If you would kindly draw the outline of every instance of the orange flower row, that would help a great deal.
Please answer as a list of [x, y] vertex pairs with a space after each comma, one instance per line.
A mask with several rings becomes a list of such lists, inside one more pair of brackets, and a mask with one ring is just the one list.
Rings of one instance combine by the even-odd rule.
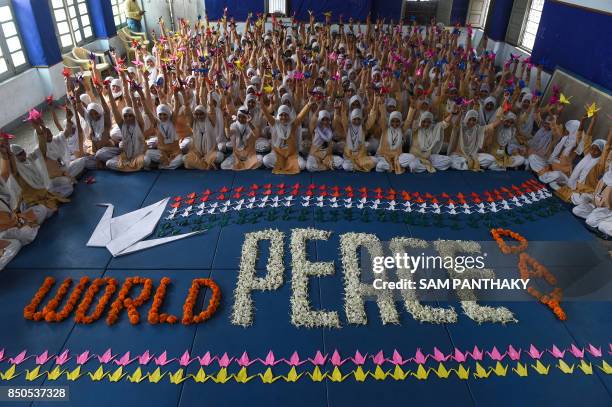
[[[541, 278], [545, 279], [550, 286], [555, 286], [557, 284], [557, 280], [553, 274], [543, 265], [526, 253], [521, 253], [519, 257], [519, 269], [521, 279], [526, 280], [532, 277]], [[562, 297], [562, 290], [560, 287], [556, 287], [547, 295], [541, 293], [540, 291], [533, 287], [529, 287], [526, 291], [531, 295], [550, 308], [559, 320], [564, 320], [568, 319], [560, 304]]]
[[165, 313], [159, 313], [162, 304], [166, 294], [167, 287], [171, 282], [170, 278], [166, 277], [163, 277], [158, 288], [155, 293], [152, 306], [148, 314], [148, 322], [154, 325], [159, 323], [163, 323], [174, 324], [178, 321], [177, 317], [173, 315]]
[[[98, 278], [93, 281], [86, 293], [76, 312], [75, 320], [77, 323], [90, 324], [98, 320], [102, 315], [106, 307], [112, 296], [117, 289], [117, 281], [113, 278], [105, 277], [107, 278]], [[98, 302], [94, 311], [89, 317], [87, 313], [97, 293], [103, 284], [106, 284], [105, 292]]]
[[[150, 298], [153, 286], [153, 282], [152, 279], [140, 277], [131, 277], [126, 279], [126, 280], [119, 292], [118, 297], [112, 304], [106, 320], [108, 325], [113, 325], [118, 320], [119, 314], [124, 307], [127, 310], [129, 321], [134, 325], [139, 323], [140, 316], [137, 310], [142, 304]], [[141, 285], [142, 283], [143, 287], [140, 293], [136, 299], [129, 298], [129, 292], [134, 285]]]
[[[517, 233], [510, 230], [499, 228], [495, 228], [490, 231], [494, 239], [497, 243], [502, 253], [506, 254], [515, 253], [519, 253], [527, 249], [528, 245], [528, 241], [524, 237]], [[519, 246], [509, 246], [502, 237], [506, 236], [510, 237], [519, 242]]]
[[[58, 322], [67, 318], [76, 306], [75, 321], [81, 324], [91, 324], [101, 318], [118, 287], [117, 279], [107, 277], [94, 279], [85, 292], [86, 287], [90, 282], [89, 277], [82, 277], [59, 312], [57, 310], [68, 293], [72, 284], [72, 278], [65, 279], [52, 299], [51, 298], [41, 311], [36, 311], [56, 283], [55, 278], [47, 277], [30, 302], [24, 309], [24, 318], [36, 321]], [[186, 325], [195, 324], [210, 319], [218, 309], [221, 298], [221, 291], [217, 284], [211, 279], [193, 279], [193, 281], [183, 307], [183, 314], [182, 323]], [[140, 277], [128, 277], [119, 291], [117, 298], [112, 303], [106, 319], [108, 326], [116, 323], [122, 310], [126, 310], [131, 324], [138, 324], [140, 320], [140, 315], [137, 309], [143, 305], [151, 296], [153, 289], [153, 283], [152, 279]], [[152, 306], [148, 313], [148, 322], [154, 325], [160, 323], [174, 324], [178, 322], [178, 317], [174, 315], [160, 312], [168, 287], [172, 283], [169, 277], [163, 277], [160, 284], [155, 293]], [[207, 308], [195, 316], [193, 312], [201, 286], [210, 288], [212, 295]], [[88, 313], [98, 293], [103, 285], [107, 285], [103, 294], [99, 299], [92, 314]], [[135, 298], [128, 296], [134, 285], [142, 285], [142, 289], [139, 295]]]
[[39, 321], [43, 319], [43, 315], [42, 311], [36, 313], [36, 310], [44, 298], [55, 284], [55, 279], [51, 277], [47, 277], [44, 281], [42, 285], [32, 299], [32, 300], [24, 309], [24, 318], [30, 320]]
[[[211, 318], [218, 308], [221, 300], [221, 291], [217, 284], [212, 279], [203, 278], [199, 279], [194, 279], [190, 288], [189, 293], [183, 307], [183, 317], [182, 322], [184, 325], [188, 325], [202, 322]], [[208, 306], [205, 310], [201, 311], [198, 315], [194, 316], [193, 311], [201, 286], [205, 286], [211, 289], [212, 293]]]
[[77, 285], [74, 289], [63, 308], [58, 312], [55, 311], [67, 293], [72, 281], [71, 279], [65, 280], [55, 297], [43, 308], [43, 313], [44, 317], [47, 322], [60, 322], [68, 317], [77, 304], [81, 297], [86, 285], [89, 283], [89, 277], [82, 277]]

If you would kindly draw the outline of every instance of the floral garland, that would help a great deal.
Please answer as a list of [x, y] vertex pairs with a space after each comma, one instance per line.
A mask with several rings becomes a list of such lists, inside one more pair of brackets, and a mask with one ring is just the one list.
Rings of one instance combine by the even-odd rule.
[[[528, 241], [521, 234], [506, 229], [499, 228], [495, 229], [491, 229], [491, 233], [494, 239], [497, 243], [499, 247], [503, 254], [518, 253], [522, 252], [526, 250], [528, 246]], [[514, 239], [519, 242], [519, 246], [510, 246], [505, 242], [503, 238], [504, 236], [508, 236]]]
[[[104, 311], [112, 296], [117, 289], [117, 282], [114, 278], [107, 277], [103, 278], [98, 278], [94, 280], [88, 289], [82, 301], [78, 306], [75, 317], [75, 322], [83, 324], [90, 324], [100, 319]], [[107, 284], [104, 293], [98, 302], [94, 311], [91, 315], [86, 315], [98, 291], [103, 284]]]
[[155, 293], [152, 306], [148, 314], [148, 322], [154, 325], [159, 323], [164, 324], [162, 323], [174, 324], [178, 321], [177, 317], [173, 315], [159, 312], [167, 291], [167, 287], [171, 282], [170, 278], [166, 277], [163, 277], [160, 282], [160, 284]]
[[85, 287], [89, 282], [89, 277], [86, 276], [81, 278], [78, 284], [74, 289], [63, 308], [58, 312], [55, 311], [67, 293], [69, 288], [72, 283], [72, 279], [66, 279], [62, 284], [56, 295], [43, 309], [43, 314], [46, 322], [59, 322], [67, 318], [74, 308], [80, 299]]
[[[283, 283], [284, 263], [283, 265], [284, 249], [284, 233], [275, 229], [268, 229], [245, 234], [245, 240], [242, 247], [242, 251], [238, 281], [234, 293], [235, 297], [231, 319], [233, 324], [245, 327], [252, 325], [254, 309], [251, 294], [252, 290], [274, 290], [279, 288]], [[257, 277], [255, 268], [258, 252], [258, 242], [262, 240], [270, 240], [270, 254], [267, 265], [267, 273], [265, 277]]]
[[[194, 279], [190, 288], [188, 296], [183, 307], [184, 314], [181, 322], [185, 325], [196, 324], [204, 321], [210, 319], [217, 310], [219, 306], [221, 298], [221, 291], [216, 283], [211, 279], [202, 278], [198, 279]], [[201, 286], [205, 286], [211, 289], [212, 293], [208, 306], [205, 310], [201, 311], [198, 315], [194, 316], [193, 311]]]
[[[453, 307], [446, 308], [429, 306], [422, 304], [418, 301], [415, 290], [401, 290], [402, 297], [404, 298], [404, 304], [407, 311], [412, 315], [414, 319], [420, 322], [436, 323], [440, 324], [445, 323], [457, 323], [457, 314]], [[419, 248], [423, 249], [428, 247], [428, 243], [425, 240], [412, 238], [403, 238], [393, 238], [390, 243], [390, 249], [392, 253], [402, 254], [405, 253], [407, 247], [416, 249]], [[399, 279], [412, 280], [413, 274], [410, 270], [402, 268], [397, 268], [397, 274]]]
[[[477, 304], [477, 298], [473, 291], [469, 289], [462, 289], [457, 291], [464, 314], [479, 324], [484, 322], [503, 323], [518, 322], [513, 313], [506, 307], [494, 307], [484, 306]], [[481, 246], [477, 242], [469, 241], [463, 241], [439, 240], [434, 242], [434, 246], [438, 252], [442, 257], [455, 257], [455, 253], [459, 252], [468, 253], [481, 253]], [[494, 271], [489, 269], [480, 269], [469, 268], [462, 272], [447, 268], [450, 277], [454, 279], [470, 279], [491, 278], [495, 277]]]
[[[555, 286], [557, 283], [555, 276], [543, 265], [526, 253], [521, 253], [519, 256], [519, 267], [521, 280], [527, 280], [531, 277], [544, 278], [550, 286]], [[558, 319], [563, 321], [567, 319], [566, 315], [560, 304], [562, 297], [562, 289], [559, 287], [554, 287], [553, 291], [547, 295], [542, 294], [540, 291], [533, 287], [528, 287], [527, 291], [540, 302], [548, 306], [553, 312]], [[532, 270], [529, 269], [530, 266]]]
[[48, 293], [51, 289], [55, 283], [55, 279], [51, 277], [47, 277], [39, 289], [35, 294], [31, 301], [24, 309], [24, 318], [30, 320], [38, 321], [42, 320], [44, 316], [42, 311], [37, 312], [36, 310], [44, 298]]
[[[117, 321], [121, 310], [125, 308], [127, 311], [129, 320], [132, 325], [139, 324], [140, 316], [137, 310], [142, 304], [150, 298], [153, 285], [152, 279], [140, 277], [128, 277], [119, 292], [118, 297], [112, 304], [106, 319], [108, 325], [114, 325]], [[140, 285], [142, 283], [143, 287], [137, 298], [133, 299], [128, 296], [131, 289], [134, 285]]]
[[[361, 282], [361, 271], [356, 252], [359, 247], [365, 247], [371, 257], [383, 257], [383, 249], [380, 241], [374, 234], [358, 233], [348, 233], [341, 235], [340, 242], [341, 257], [344, 270], [345, 302], [345, 310], [348, 322], [352, 324], [358, 324], [363, 325], [367, 324], [367, 318], [365, 310], [364, 296], [376, 296], [376, 300], [378, 305], [380, 316], [383, 324], [399, 324], [399, 315], [395, 305], [394, 298], [389, 290], [377, 290], [370, 284], [365, 284]], [[381, 279], [387, 281], [386, 273], [383, 271], [380, 275]]]
[[333, 275], [335, 272], [333, 262], [318, 262], [314, 263], [310, 262], [306, 259], [306, 240], [328, 240], [332, 232], [308, 228], [306, 229], [293, 229], [290, 244], [292, 259], [292, 286], [291, 309], [291, 320], [292, 324], [298, 327], [304, 327], [313, 328], [317, 327], [336, 328], [341, 328], [338, 312], [332, 311], [314, 311], [309, 301], [308, 288], [309, 277], [313, 276], [318, 277]]
[[[546, 280], [549, 285], [554, 286], [557, 284], [556, 278], [546, 267], [524, 252], [528, 246], [528, 241], [524, 237], [513, 231], [496, 228], [498, 229], [491, 229], [491, 233], [503, 254], [519, 254], [519, 261], [518, 266], [521, 279], [527, 281], [532, 277], [542, 278]], [[558, 319], [563, 321], [567, 319], [567, 316], [560, 304], [562, 297], [562, 289], [559, 287], [554, 287], [551, 293], [547, 295], [542, 294], [539, 290], [532, 286], [527, 288], [527, 292], [550, 309]], [[503, 239], [503, 236], [509, 236], [521, 243], [517, 246], [508, 246]]]

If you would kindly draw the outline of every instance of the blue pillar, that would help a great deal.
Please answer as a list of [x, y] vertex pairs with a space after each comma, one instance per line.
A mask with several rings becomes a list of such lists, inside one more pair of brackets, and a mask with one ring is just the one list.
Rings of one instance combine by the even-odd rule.
[[485, 32], [489, 38], [495, 41], [505, 41], [506, 33], [510, 19], [513, 5], [513, 0], [492, 0], [489, 11], [486, 24]]
[[96, 38], [110, 38], [116, 35], [116, 30], [111, 2], [107, 0], [87, 0], [88, 8], [92, 25]]
[[450, 19], [451, 26], [458, 23], [463, 26], [466, 22], [469, 6], [470, 0], [453, 0], [452, 5]]
[[58, 43], [53, 20], [48, 2], [37, 0], [13, 0], [13, 7], [16, 19], [20, 29], [20, 32], [29, 61], [32, 66], [51, 66], [57, 64], [62, 60], [61, 53]]

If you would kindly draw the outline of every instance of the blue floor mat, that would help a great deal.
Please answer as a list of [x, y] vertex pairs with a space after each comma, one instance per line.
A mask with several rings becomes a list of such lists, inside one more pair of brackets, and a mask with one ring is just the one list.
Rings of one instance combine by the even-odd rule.
[[[118, 215], [162, 199], [211, 189], [215, 200], [224, 185], [233, 193], [236, 187], [271, 184], [273, 192], [300, 183], [300, 194], [312, 183], [317, 196], [320, 185], [359, 188], [417, 192], [464, 194], [520, 184], [534, 177], [521, 171], [472, 173], [452, 171], [434, 174], [395, 174], [328, 172], [277, 177], [268, 171], [232, 172], [205, 172], [180, 170], [125, 175], [95, 171], [96, 184], [78, 183], [72, 203], [61, 207], [59, 214], [44, 224], [36, 242], [23, 249], [4, 272], [0, 292], [0, 321], [7, 327], [0, 336], [0, 349], [5, 348], [4, 360], [0, 356], [0, 374], [12, 367], [8, 359], [27, 349], [27, 355], [38, 355], [47, 348], [54, 356], [68, 349], [71, 355], [60, 378], [50, 381], [45, 374], [30, 382], [24, 372], [35, 368], [34, 356], [15, 366], [20, 375], [2, 385], [69, 385], [72, 406], [106, 406], [113, 404], [187, 406], [195, 405], [312, 406], [381, 405], [407, 400], [423, 405], [515, 405], [519, 404], [602, 405], [612, 404], [612, 376], [601, 371], [602, 361], [610, 361], [611, 303], [607, 296], [608, 282], [594, 267], [606, 268], [606, 252], [564, 205], [545, 217], [523, 218], [523, 223], [500, 225], [503, 215], [489, 216], [470, 226], [468, 216], [458, 215], [455, 221], [430, 215], [407, 217], [372, 210], [348, 214], [341, 209], [293, 206], [291, 212], [263, 209], [260, 217], [241, 218], [234, 213], [226, 223], [218, 217], [204, 234], [113, 259], [105, 248], [85, 248], [85, 244], [103, 212], [95, 203], [112, 202]], [[418, 323], [398, 300], [399, 325], [382, 325], [376, 303], [366, 299], [367, 326], [350, 326], [346, 321], [340, 239], [345, 232], [373, 233], [385, 246], [392, 237], [415, 237], [430, 241], [438, 239], [484, 240], [483, 251], [488, 252], [487, 265], [495, 270], [498, 277], [518, 278], [517, 255], [502, 255], [490, 235], [491, 226], [502, 226], [520, 233], [529, 240], [528, 252], [548, 267], [566, 289], [563, 305], [569, 320], [560, 323], [547, 307], [534, 301], [526, 292], [520, 292], [510, 301], [482, 304], [509, 307], [520, 322], [504, 326], [487, 323], [480, 325], [464, 316], [457, 301], [440, 300], [428, 304], [454, 307], [459, 314], [458, 323], [442, 325]], [[150, 325], [146, 321], [152, 298], [140, 308], [141, 324], [132, 327], [124, 313], [117, 324], [109, 327], [102, 320], [90, 325], [75, 324], [73, 319], [54, 324], [24, 320], [23, 309], [47, 276], [78, 278], [83, 275], [114, 277], [121, 283], [129, 276], [151, 277], [156, 288], [164, 275], [173, 279], [162, 309], [181, 318], [183, 303], [193, 278], [211, 277], [223, 291], [219, 310], [211, 319], [195, 326]], [[278, 290], [254, 292], [254, 324], [247, 329], [230, 323], [244, 233], [270, 228], [285, 232], [284, 283]], [[309, 279], [309, 298], [313, 309], [338, 312], [342, 329], [298, 329], [291, 324], [292, 267], [289, 247], [292, 229], [309, 227], [333, 232], [328, 241], [309, 241], [306, 257], [311, 261], [334, 261], [335, 275]], [[470, 358], [462, 364], [471, 371], [464, 381], [453, 372], [446, 380], [437, 377], [438, 362], [432, 356], [435, 347], [448, 356], [458, 349], [507, 352], [509, 344], [523, 351], [518, 362], [506, 355], [500, 363], [508, 369], [506, 377], [491, 373], [487, 379], [475, 378], [476, 361]], [[359, 367], [373, 376], [380, 356], [387, 360], [380, 365], [386, 376], [394, 373], [394, 349], [405, 359], [416, 357], [419, 350], [429, 358], [422, 365], [429, 375], [425, 381], [415, 378], [417, 364], [411, 360], [400, 367], [410, 375], [404, 380], [370, 378], [361, 383], [351, 376], [340, 383], [332, 381], [334, 351], [343, 359], [368, 354]], [[593, 374], [584, 374], [578, 367], [580, 360], [566, 351], [564, 360], [575, 368], [572, 374], [561, 373], [557, 360], [546, 350], [539, 361], [550, 368], [548, 375], [540, 375], [531, 366], [537, 363], [527, 353], [531, 344], [543, 351], [555, 344], [566, 349], [573, 343], [584, 349], [589, 343], [602, 349], [601, 357], [585, 352], [584, 359], [593, 365]], [[227, 376], [242, 374], [239, 359], [245, 351], [250, 359], [245, 375], [254, 377], [246, 384], [232, 379], [220, 385], [209, 378], [219, 375], [222, 355], [227, 352]], [[93, 374], [101, 365], [106, 376], [98, 382], [87, 376], [71, 382], [66, 374], [76, 367], [76, 354], [87, 350], [96, 355], [83, 364], [82, 370]], [[114, 384], [109, 381], [127, 351], [132, 359], [148, 351], [156, 358], [166, 349], [170, 363], [133, 360], [118, 373], [127, 374]], [[158, 366], [164, 375], [156, 385], [146, 379], [137, 384], [127, 380], [139, 367], [143, 375], [152, 374]], [[574, 300], [595, 284], [607, 301], [589, 302]], [[256, 264], [258, 276], [264, 275], [270, 245], [263, 241]], [[312, 380], [317, 350], [326, 360], [315, 367], [331, 376], [319, 382]], [[337, 365], [341, 375], [355, 374], [357, 357]], [[212, 291], [202, 288], [195, 310], [205, 308]], [[301, 361], [294, 366], [299, 379], [293, 383], [285, 381], [290, 377], [294, 350]], [[520, 377], [512, 371], [519, 362], [528, 366], [528, 377]], [[486, 352], [479, 362], [487, 371], [496, 363]], [[172, 385], [169, 378], [179, 371], [187, 380]], [[110, 348], [114, 359], [103, 363], [97, 358]], [[269, 373], [280, 379], [271, 384], [261, 383]], [[442, 363], [448, 369], [457, 369], [458, 363], [450, 359]], [[207, 378], [203, 384], [194, 380], [201, 368]], [[544, 292], [551, 288], [538, 279], [533, 284]], [[53, 369], [55, 358], [42, 365], [41, 372]], [[432, 274], [446, 276], [439, 269]], [[181, 354], [188, 359], [181, 366]]]
[[149, 190], [156, 181], [158, 174], [151, 172], [143, 172], [132, 174], [116, 174], [106, 171], [95, 171], [90, 173], [97, 181], [93, 184], [87, 184], [82, 181], [76, 185], [75, 192], [71, 197], [71, 202], [60, 207], [59, 211], [41, 227], [37, 239], [31, 244], [23, 248], [17, 257], [9, 264], [8, 268], [105, 268], [112, 256], [105, 248], [89, 248], [84, 246], [106, 209], [96, 205], [100, 203], [112, 203], [115, 207], [114, 215], [120, 215], [141, 207]]
[[[210, 268], [214, 257], [220, 230], [217, 228], [213, 228], [200, 235], [193, 236], [180, 241], [159, 246], [149, 250], [115, 258], [110, 263], [109, 268], [159, 269], [176, 268]], [[167, 197], [183, 196], [193, 192], [200, 193], [206, 189], [215, 191], [224, 186], [231, 189], [234, 177], [234, 172], [220, 171], [211, 172], [201, 171], [180, 170], [176, 172], [162, 172], [157, 181], [146, 197], [143, 206], [156, 202]], [[177, 259], [177, 252], [178, 248], [182, 251], [197, 253], [197, 256], [183, 256], [183, 259]]]

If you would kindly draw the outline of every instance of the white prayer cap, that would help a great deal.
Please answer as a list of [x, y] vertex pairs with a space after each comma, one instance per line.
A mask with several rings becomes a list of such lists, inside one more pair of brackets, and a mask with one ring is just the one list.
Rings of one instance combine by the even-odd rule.
[[127, 71], [130, 73], [135, 74], [137, 71], [135, 67], [130, 66], [130, 67], [127, 68]]
[[246, 72], [247, 76], [255, 75], [256, 74], [256, 70], [254, 68], [250, 67], [251, 68], [248, 68]]
[[197, 105], [194, 109], [194, 113], [198, 111], [203, 112], [201, 113], [206, 113], [206, 108], [202, 105]]
[[103, 115], [104, 113], [103, 107], [100, 104], [96, 103], [89, 103], [87, 107], [87, 112], [96, 111], [99, 115]]
[[319, 71], [319, 75], [323, 75], [328, 73], [328, 71], [326, 67], [320, 67], [318, 73]]
[[325, 89], [323, 87], [319, 86], [318, 86], [314, 88], [313, 91], [315, 93], [324, 95], [325, 93]]
[[254, 100], [252, 101], [257, 101], [257, 97], [255, 95], [251, 94], [247, 94], [246, 98], [245, 99], [245, 106], [249, 101]]
[[504, 115], [504, 120], [511, 120], [515, 121], [516, 120], [516, 116], [513, 112], [509, 111]]
[[111, 86], [115, 86], [122, 87], [122, 81], [120, 79], [116, 78], [111, 81]]
[[419, 118], [419, 126], [421, 126], [422, 122], [427, 119], [433, 121], [434, 117], [432, 113], [428, 111], [423, 111], [425, 112], [422, 112]]
[[256, 84], [261, 84], [261, 79], [260, 77], [256, 75], [251, 78], [251, 84], [255, 85]]
[[281, 104], [286, 104], [284, 103], [289, 102], [292, 106], [293, 104], [293, 99], [291, 95], [292, 94], [286, 93], [281, 97]]
[[361, 109], [354, 109], [351, 111], [350, 118], [352, 120], [356, 118], [362, 119], [362, 113]]
[[129, 106], [127, 106], [122, 109], [122, 116], [124, 116], [128, 114], [135, 115], [135, 112], [133, 108]]
[[360, 106], [360, 108], [363, 104], [361, 97], [358, 95], [353, 95], [349, 100], [349, 108], [355, 102], [359, 102]]
[[324, 118], [331, 119], [330, 114], [327, 110], [320, 110], [318, 114], [318, 121], [322, 121]]
[[79, 98], [82, 103], [88, 105], [91, 103], [91, 98], [88, 94], [84, 93], [80, 95]]
[[575, 134], [578, 130], [580, 126], [580, 121], [576, 120], [570, 120], [565, 123], [565, 127], [567, 131], [571, 134]]
[[396, 107], [397, 105], [397, 103], [395, 99], [393, 98], [388, 98], [386, 101], [385, 105], [388, 107]]
[[521, 100], [521, 102], [529, 101], [531, 102], [533, 98], [533, 95], [530, 93], [526, 93]]
[[596, 146], [602, 153], [604, 149], [606, 144], [606, 140], [601, 139], [597, 139], [592, 142], [591, 146]]
[[393, 111], [390, 115], [389, 121], [396, 119], [400, 121], [401, 123], [402, 119], [402, 115], [401, 112], [397, 111]]
[[488, 96], [484, 101], [484, 105], [491, 103], [495, 106], [496, 106], [496, 98], [492, 96]]
[[163, 113], [168, 114], [166, 115], [171, 116], [172, 112], [170, 108], [167, 104], [161, 104], [157, 106], [156, 111], [156, 112], [158, 116]]
[[281, 114], [284, 113], [290, 116], [291, 116], [291, 110], [288, 106], [284, 105], [281, 105], [278, 110], [276, 119], [279, 120], [280, 120]]
[[249, 85], [248, 87], [247, 85], [246, 92], [247, 94], [251, 93], [255, 93], [256, 91], [256, 87], [253, 85]]
[[209, 97], [217, 103], [217, 105], [220, 103], [221, 97], [216, 91], [213, 91], [209, 93]]
[[146, 63], [151, 62], [155, 62], [155, 57], [154, 57], [151, 55], [147, 55], [144, 59]]
[[238, 109], [237, 114], [239, 116], [241, 115], [247, 117], [249, 116], [249, 111], [247, 106], [242, 106]]
[[472, 110], [467, 111], [463, 121], [466, 126], [470, 118], [478, 119], [479, 117], [479, 113], [475, 110], [472, 109]]
[[11, 152], [15, 155], [18, 155], [24, 152], [24, 149], [19, 145], [15, 144], [11, 144], [10, 147]]

